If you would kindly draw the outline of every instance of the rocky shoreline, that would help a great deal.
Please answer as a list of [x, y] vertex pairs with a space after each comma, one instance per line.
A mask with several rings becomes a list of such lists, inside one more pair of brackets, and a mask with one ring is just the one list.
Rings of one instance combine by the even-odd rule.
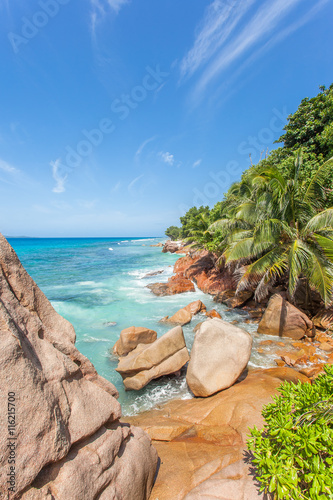
[[[258, 491], [246, 445], [248, 426], [263, 425], [261, 407], [269, 402], [283, 380], [308, 383], [320, 374], [325, 363], [333, 363], [333, 342], [330, 333], [330, 311], [310, 316], [290, 303], [284, 291], [275, 288], [266, 304], [256, 304], [248, 291], [236, 296], [232, 272], [216, 270], [213, 255], [172, 244], [172, 251], [182, 255], [174, 265], [175, 275], [166, 282], [150, 288], [157, 295], [179, 294], [196, 287], [215, 296], [215, 302], [246, 313], [249, 321], [259, 324], [254, 348], [264, 356], [275, 356], [278, 367], [268, 369], [254, 369], [248, 364], [253, 343], [253, 337], [237, 325], [237, 320], [227, 323], [215, 309], [208, 310], [200, 300], [192, 302], [170, 317], [160, 318], [172, 328], [158, 339], [155, 330], [141, 327], [132, 327], [122, 331], [113, 351], [119, 358], [118, 372], [122, 375], [126, 389], [139, 390], [152, 380], [167, 374], [177, 376], [187, 365], [187, 384], [196, 397], [186, 400], [174, 400], [152, 410], [132, 417], [122, 417], [117, 391], [112, 384], [98, 375], [94, 367], [75, 347], [75, 332], [71, 324], [59, 315], [25, 270], [8, 242], [0, 234], [0, 329], [2, 340], [0, 360], [1, 408], [7, 408], [6, 394], [15, 394], [19, 419], [13, 428], [16, 450], [14, 472], [10, 470], [13, 490], [8, 489], [7, 478], [9, 454], [14, 452], [7, 447], [6, 432], [0, 434], [1, 457], [0, 490], [2, 498], [32, 500], [63, 500], [78, 498], [82, 500], [118, 498], [122, 500], [165, 500], [213, 498], [223, 500], [249, 500], [263, 497]], [[196, 326], [194, 344], [189, 356], [181, 325], [189, 324], [198, 313], [203, 321]], [[0, 413], [0, 428], [7, 428], [6, 411]]]

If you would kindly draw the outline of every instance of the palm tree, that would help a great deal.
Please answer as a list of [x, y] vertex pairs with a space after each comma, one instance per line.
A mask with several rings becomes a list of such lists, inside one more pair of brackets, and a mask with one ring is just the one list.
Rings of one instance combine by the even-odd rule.
[[251, 289], [255, 291], [255, 298], [260, 301], [268, 294], [268, 285], [285, 275], [288, 279], [289, 294], [293, 297], [300, 278], [305, 277], [309, 287], [318, 290], [326, 306], [332, 301], [333, 289], [333, 207], [320, 212], [325, 199], [325, 191], [322, 185], [322, 177], [325, 169], [333, 165], [333, 157], [319, 168], [311, 182], [299, 182], [299, 174], [302, 163], [301, 153], [297, 152], [292, 175], [287, 179], [275, 168], [261, 168], [253, 170], [246, 181], [251, 187], [251, 191], [244, 188], [242, 202], [236, 207], [232, 207], [230, 216], [214, 223], [209, 229], [224, 231], [225, 236], [221, 244], [226, 265], [236, 266], [239, 279], [237, 290]]

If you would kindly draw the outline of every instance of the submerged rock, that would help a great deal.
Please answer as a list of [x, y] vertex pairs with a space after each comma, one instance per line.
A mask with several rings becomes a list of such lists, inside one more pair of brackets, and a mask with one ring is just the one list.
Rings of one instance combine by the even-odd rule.
[[214, 319], [205, 321], [197, 332], [194, 341], [189, 362], [186, 379], [189, 387], [195, 396], [206, 397], [231, 386], [238, 378], [246, 367], [251, 355], [252, 339], [249, 333], [242, 329], [215, 317]]
[[182, 328], [179, 325], [168, 332], [151, 344], [146, 345], [142, 344], [138, 345], [134, 350], [125, 357], [120, 359], [119, 364], [116, 371], [120, 373], [123, 379], [126, 390], [139, 390], [145, 386], [152, 380], [162, 376], [172, 374], [180, 370], [189, 361], [189, 355], [186, 346]]
[[153, 342], [157, 339], [157, 335], [156, 331], [151, 330], [147, 328], [141, 327], [136, 327], [132, 326], [121, 331], [120, 338], [116, 343], [113, 348], [113, 353], [120, 356], [124, 356], [136, 348], [140, 344], [148, 344]]
[[282, 337], [287, 337], [298, 340], [306, 336], [311, 337], [315, 337], [315, 328], [313, 322], [301, 311], [291, 304], [280, 294], [276, 294], [271, 297], [266, 310], [258, 326], [258, 334], [274, 335]]
[[[92, 363], [75, 348], [75, 332], [73, 326], [58, 314], [44, 295], [22, 266], [14, 251], [0, 234], [0, 329], [1, 341], [0, 364], [0, 408], [7, 408], [8, 394], [15, 394], [17, 417], [14, 433], [16, 450], [16, 487], [12, 499], [39, 500], [53, 497], [57, 500], [102, 498], [147, 499], [151, 490], [157, 463], [157, 455], [148, 436], [139, 429], [132, 428], [120, 423], [121, 407], [117, 400], [118, 392], [112, 384], [98, 375]], [[0, 498], [7, 498], [8, 490], [7, 477], [9, 452], [7, 432], [0, 432], [0, 469], [5, 472], [0, 476]], [[0, 427], [3, 431], [8, 424], [6, 415], [3, 410], [0, 414]]]

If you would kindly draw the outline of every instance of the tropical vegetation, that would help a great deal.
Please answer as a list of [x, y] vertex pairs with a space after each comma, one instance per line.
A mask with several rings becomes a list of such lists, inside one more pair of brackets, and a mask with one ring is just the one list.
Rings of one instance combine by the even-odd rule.
[[325, 365], [324, 369], [326, 373], [315, 379], [313, 383], [299, 383], [284, 382], [279, 389], [280, 395], [273, 398], [274, 402], [264, 407], [262, 413], [266, 421], [262, 431], [256, 428], [250, 429], [250, 438], [247, 444], [253, 455], [252, 460], [257, 470], [257, 478], [261, 484], [260, 491], [264, 491], [271, 498], [279, 500], [316, 500], [333, 498], [333, 366]]
[[181, 228], [173, 227], [173, 233], [198, 247], [207, 249], [215, 254], [217, 266], [232, 268], [238, 278], [237, 291], [252, 290], [259, 302], [268, 295], [271, 286], [284, 282], [293, 301], [300, 280], [304, 283], [310, 297], [312, 291], [317, 290], [326, 306], [333, 300], [333, 83], [329, 88], [321, 87], [318, 95], [311, 99], [303, 99], [297, 111], [288, 117], [288, 122], [279, 140], [283, 145], [273, 151], [256, 165], [252, 165], [244, 172], [240, 181], [232, 185], [222, 200], [213, 207], [192, 207], [181, 219]]

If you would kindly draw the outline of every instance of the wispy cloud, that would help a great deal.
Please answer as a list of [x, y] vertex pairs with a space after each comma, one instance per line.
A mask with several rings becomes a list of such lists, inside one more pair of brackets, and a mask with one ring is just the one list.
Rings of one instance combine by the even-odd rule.
[[129, 0], [90, 0], [91, 6], [91, 13], [90, 17], [91, 25], [91, 31], [94, 38], [96, 34], [96, 29], [98, 22], [104, 18], [108, 13], [111, 9], [117, 14], [124, 5], [129, 3]]
[[[180, 65], [181, 77], [190, 77], [200, 70], [201, 74], [196, 84], [193, 94], [194, 99], [200, 97], [211, 82], [232, 64], [249, 54], [251, 49], [259, 53], [263, 45], [269, 46], [272, 39], [275, 39], [275, 43], [284, 39], [292, 32], [311, 19], [311, 15], [306, 15], [307, 20], [303, 22], [295, 22], [295, 17], [290, 18], [290, 21], [286, 21], [286, 17], [298, 5], [304, 3], [299, 0], [267, 0], [263, 3], [256, 0], [237, 0], [227, 3], [221, 0], [214, 0], [207, 9], [193, 46], [184, 57]], [[326, 4], [328, 0], [318, 1], [314, 9], [318, 10]]]
[[185, 56], [181, 62], [180, 67], [182, 76], [190, 76], [203, 64], [207, 62], [228, 39], [235, 28], [245, 13], [256, 0], [246, 0], [230, 2], [226, 2], [222, 0], [214, 0], [211, 5], [207, 8], [201, 27], [196, 38], [193, 46]]
[[0, 160], [0, 170], [6, 173], [10, 174], [15, 175], [20, 173], [20, 171], [11, 165], [7, 162], [1, 159]]
[[121, 185], [121, 181], [119, 181], [112, 187], [111, 192], [114, 193], [112, 192], [116, 192], [120, 189]]
[[156, 139], [156, 136], [154, 136], [144, 141], [139, 147], [135, 154], [135, 157], [138, 159], [140, 156], [143, 150], [148, 144]]
[[195, 161], [192, 166], [194, 168], [198, 167], [202, 163], [202, 159], [199, 159]]
[[61, 193], [65, 192], [65, 185], [68, 175], [67, 173], [62, 175], [61, 175], [60, 171], [61, 163], [60, 165], [61, 160], [60, 158], [55, 161], [50, 162], [50, 164], [52, 168], [52, 174], [54, 181], [55, 179], [56, 184], [52, 190], [55, 193]]
[[137, 177], [129, 183], [128, 187], [128, 191], [131, 191], [134, 186], [140, 179], [144, 177], [144, 174], [141, 175]]
[[158, 156], [162, 159], [164, 163], [171, 165], [171, 166], [174, 165], [175, 161], [174, 155], [169, 153], [170, 152], [162, 152], [162, 151], [158, 153]]

